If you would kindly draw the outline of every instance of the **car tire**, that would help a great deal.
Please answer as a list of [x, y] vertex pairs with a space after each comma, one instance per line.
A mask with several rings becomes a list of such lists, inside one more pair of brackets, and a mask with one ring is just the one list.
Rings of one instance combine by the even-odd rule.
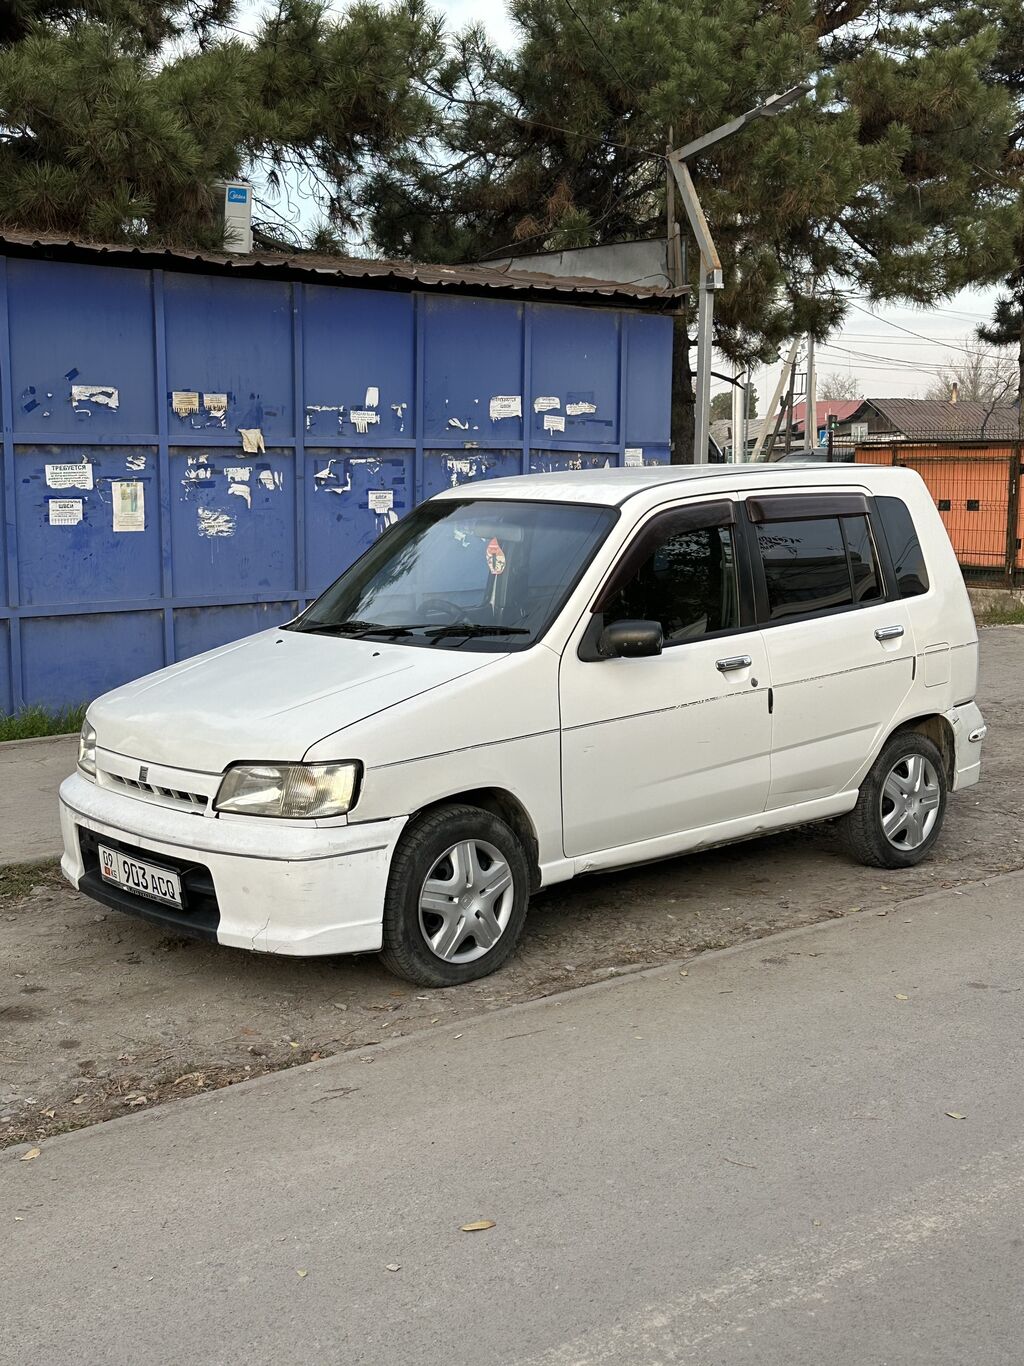
[[464, 805], [453, 805], [433, 810], [409, 823], [393, 855], [384, 906], [382, 962], [393, 974], [424, 987], [448, 987], [476, 980], [500, 969], [514, 952], [525, 922], [530, 892], [530, 866], [521, 841], [507, 823], [488, 811]]
[[860, 862], [869, 866], [894, 869], [913, 867], [929, 854], [939, 836], [945, 815], [948, 794], [945, 764], [940, 750], [929, 738], [913, 730], [900, 731], [888, 741], [861, 786], [856, 807], [840, 821], [848, 851]]

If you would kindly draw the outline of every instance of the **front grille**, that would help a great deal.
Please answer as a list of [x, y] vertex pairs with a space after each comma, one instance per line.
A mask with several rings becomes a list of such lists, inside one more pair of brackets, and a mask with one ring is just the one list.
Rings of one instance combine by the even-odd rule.
[[[110, 907], [148, 920], [179, 933], [215, 941], [220, 915], [212, 875], [208, 867], [195, 861], [159, 854], [78, 826], [78, 836], [85, 872], [79, 883], [80, 891]], [[100, 844], [159, 867], [177, 872], [181, 878], [183, 909], [150, 900], [104, 881], [100, 871], [99, 848]]]
[[105, 771], [102, 775], [104, 780], [113, 785], [129, 789], [144, 797], [181, 808], [202, 812], [206, 811], [209, 805], [210, 798], [203, 794], [173, 789], [131, 779]]

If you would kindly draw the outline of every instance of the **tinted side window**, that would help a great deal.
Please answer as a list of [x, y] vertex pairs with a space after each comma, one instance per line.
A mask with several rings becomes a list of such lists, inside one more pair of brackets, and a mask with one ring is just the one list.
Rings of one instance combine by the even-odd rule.
[[922, 551], [910, 511], [901, 499], [893, 497], [877, 497], [875, 502], [894, 567], [900, 596], [905, 598], [922, 594], [928, 591], [929, 581]]
[[847, 546], [853, 590], [854, 601], [860, 603], [880, 599], [883, 595], [881, 579], [867, 517], [844, 517], [841, 523]]
[[738, 627], [739, 619], [736, 567], [731, 526], [671, 532], [653, 546], [651, 554], [603, 607], [604, 625], [627, 618], [660, 621], [667, 645], [721, 630]]
[[767, 585], [770, 616], [775, 619], [850, 605], [854, 602], [845, 544], [839, 517], [783, 522], [767, 522], [757, 526], [757, 536]]

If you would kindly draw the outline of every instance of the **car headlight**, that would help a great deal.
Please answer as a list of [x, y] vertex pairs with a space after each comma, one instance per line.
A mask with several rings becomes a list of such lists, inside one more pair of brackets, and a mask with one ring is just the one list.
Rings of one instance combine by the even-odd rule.
[[297, 819], [328, 818], [346, 814], [355, 803], [362, 766], [354, 761], [341, 763], [277, 764], [241, 763], [233, 766], [226, 772], [215, 799], [215, 809], [220, 812]]
[[95, 728], [87, 721], [85, 721], [80, 732], [79, 743], [78, 766], [82, 772], [92, 777], [96, 777], [96, 750], [97, 744]]

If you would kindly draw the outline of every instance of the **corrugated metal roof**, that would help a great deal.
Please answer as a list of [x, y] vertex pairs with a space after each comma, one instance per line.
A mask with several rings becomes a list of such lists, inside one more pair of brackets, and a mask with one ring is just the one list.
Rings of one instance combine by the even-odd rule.
[[253, 275], [269, 274], [316, 279], [335, 277], [365, 287], [444, 290], [460, 293], [491, 291], [530, 297], [572, 296], [575, 301], [628, 304], [668, 308], [688, 292], [626, 283], [475, 266], [451, 266], [376, 259], [346, 258], [310, 254], [258, 253], [246, 255], [189, 250], [86, 242], [55, 235], [40, 235], [0, 229], [0, 248], [58, 256], [62, 259], [92, 259], [100, 256], [111, 263]]
[[1018, 434], [1018, 406], [1011, 403], [991, 405], [976, 401], [960, 400], [954, 403], [947, 400], [915, 399], [872, 399], [864, 400], [862, 408], [873, 409], [901, 435], [913, 440], [943, 440], [1014, 439]]

